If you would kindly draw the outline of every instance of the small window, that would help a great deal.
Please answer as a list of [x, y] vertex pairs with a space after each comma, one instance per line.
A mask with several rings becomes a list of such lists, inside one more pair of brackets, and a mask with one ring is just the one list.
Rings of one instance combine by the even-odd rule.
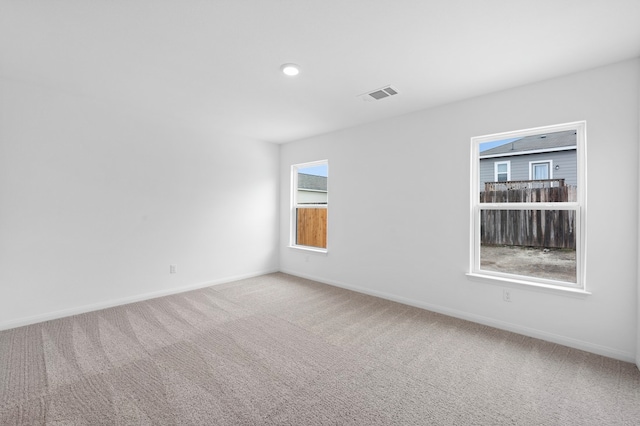
[[291, 222], [291, 247], [303, 248], [320, 251], [326, 251], [327, 247], [328, 186], [328, 162], [326, 160], [316, 162], [292, 165], [292, 199]]
[[586, 122], [578, 122], [472, 138], [472, 180], [471, 184], [472, 228], [470, 259], [470, 275], [549, 287], [585, 290], [584, 266], [586, 210], [585, 205], [585, 168]]
[[543, 180], [552, 179], [552, 160], [547, 161], [540, 161], [530, 162], [530, 178], [528, 179], [535, 180]]
[[494, 162], [495, 176], [495, 182], [504, 182], [510, 180], [510, 161], [504, 161], [500, 162]]

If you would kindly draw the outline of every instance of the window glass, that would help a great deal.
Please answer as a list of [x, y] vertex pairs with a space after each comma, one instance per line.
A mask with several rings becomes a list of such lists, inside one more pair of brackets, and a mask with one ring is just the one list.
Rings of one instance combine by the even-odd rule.
[[327, 245], [328, 181], [328, 165], [326, 161], [293, 165], [293, 182], [294, 186], [292, 208], [292, 246], [326, 249]]
[[496, 174], [497, 178], [496, 180], [500, 182], [506, 181], [510, 180], [508, 178], [508, 167], [509, 167], [508, 163], [496, 163]]
[[[490, 140], [479, 143], [478, 167], [480, 184], [479, 188], [480, 202], [541, 202], [574, 202], [577, 191], [577, 130], [558, 131], [504, 139]], [[512, 194], [487, 194], [486, 193], [510, 191]], [[552, 161], [555, 166], [552, 173], [551, 166]]]
[[584, 180], [584, 169], [585, 122], [581, 122], [502, 134], [495, 137], [487, 136], [472, 138], [473, 155], [472, 188], [478, 188], [478, 193], [473, 195], [473, 223], [471, 271], [476, 274], [517, 279], [518, 281], [584, 288], [584, 188], [580, 187]]
[[302, 167], [297, 169], [297, 191], [298, 195], [297, 204], [327, 204], [327, 198], [328, 194], [327, 190], [328, 166], [325, 164], [321, 165], [308, 167]]
[[575, 219], [576, 210], [482, 210], [480, 220], [481, 226], [480, 269], [490, 271], [530, 277], [576, 283], [577, 277]]

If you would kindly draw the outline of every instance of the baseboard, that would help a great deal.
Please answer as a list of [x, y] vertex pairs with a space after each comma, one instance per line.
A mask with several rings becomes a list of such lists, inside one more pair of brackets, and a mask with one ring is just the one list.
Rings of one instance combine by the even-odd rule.
[[453, 317], [481, 324], [554, 343], [619, 360], [632, 363], [636, 362], [635, 354], [629, 353], [612, 348], [576, 339], [510, 323], [441, 306], [423, 302], [395, 295], [345, 283], [305, 274], [290, 270], [281, 269], [281, 272], [295, 276], [377, 297], [439, 313]]
[[278, 269], [273, 269], [217, 279], [210, 281], [192, 284], [185, 286], [153, 292], [102, 302], [47, 313], [3, 322], [0, 322], [0, 330], [4, 330], [42, 322], [84, 313], [151, 299], [170, 295], [212, 286], [254, 277], [271, 273], [278, 272]]

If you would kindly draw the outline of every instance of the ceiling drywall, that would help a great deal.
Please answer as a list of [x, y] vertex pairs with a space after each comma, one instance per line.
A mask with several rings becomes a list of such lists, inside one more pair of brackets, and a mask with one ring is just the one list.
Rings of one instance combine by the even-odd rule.
[[[640, 0], [209, 0], [31, 0], [0, 0], [0, 76], [143, 109], [206, 131], [229, 133], [279, 143], [295, 140], [348, 127], [640, 56]], [[379, 101], [365, 102], [358, 95], [390, 84], [401, 93]], [[295, 78], [285, 77], [279, 67], [288, 61], [301, 65], [302, 73]]]

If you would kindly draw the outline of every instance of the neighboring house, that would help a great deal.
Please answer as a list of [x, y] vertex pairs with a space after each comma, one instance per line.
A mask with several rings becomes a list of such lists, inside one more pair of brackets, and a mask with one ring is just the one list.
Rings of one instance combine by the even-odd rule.
[[298, 191], [297, 198], [298, 204], [327, 204], [327, 177], [298, 173]]
[[480, 191], [484, 191], [485, 182], [519, 181], [549, 179], [565, 179], [565, 185], [577, 186], [577, 162], [576, 135], [573, 130], [553, 133], [529, 136], [480, 152]]

